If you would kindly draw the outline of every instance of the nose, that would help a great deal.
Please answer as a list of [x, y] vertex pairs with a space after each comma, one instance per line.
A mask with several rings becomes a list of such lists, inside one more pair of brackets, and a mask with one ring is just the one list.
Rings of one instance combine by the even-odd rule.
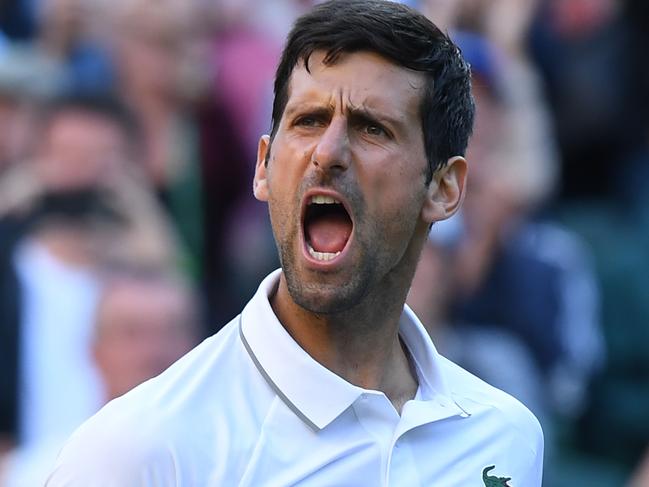
[[350, 143], [346, 120], [342, 117], [333, 119], [322, 133], [312, 154], [311, 162], [323, 172], [340, 171], [344, 171], [350, 166], [351, 158]]

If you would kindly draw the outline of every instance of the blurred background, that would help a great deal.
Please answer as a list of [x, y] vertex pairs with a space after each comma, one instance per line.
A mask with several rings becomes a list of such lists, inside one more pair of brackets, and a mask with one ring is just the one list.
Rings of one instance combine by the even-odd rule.
[[[40, 486], [63, 441], [80, 423], [108, 401], [158, 373], [237, 314], [262, 278], [278, 264], [265, 206], [252, 199], [251, 186], [258, 137], [269, 130], [274, 69], [291, 22], [313, 4], [313, 0], [2, 0], [0, 7], [0, 486]], [[458, 43], [472, 66], [478, 118], [469, 150], [469, 190], [461, 215], [433, 227], [408, 299], [428, 329], [440, 351], [480, 377], [516, 396], [540, 417], [546, 437], [545, 486], [649, 486], [649, 190], [649, 4], [643, 0], [413, 0], [406, 3], [422, 11]]]

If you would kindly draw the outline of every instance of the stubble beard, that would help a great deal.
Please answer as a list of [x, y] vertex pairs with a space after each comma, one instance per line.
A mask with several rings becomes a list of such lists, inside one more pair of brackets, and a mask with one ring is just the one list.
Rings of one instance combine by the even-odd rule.
[[[353, 266], [333, 272], [320, 272], [303, 268], [298, 263], [302, 260], [300, 230], [298, 226], [291, 226], [291, 230], [281, 239], [275, 234], [281, 265], [291, 299], [302, 308], [312, 313], [327, 316], [349, 312], [363, 303], [371, 293], [377, 279], [390, 256], [377, 252], [377, 241], [383, 234], [380, 225], [371, 222], [367, 215], [365, 203], [357, 188], [344, 187], [344, 183], [327, 184], [347, 195], [354, 210], [355, 218], [353, 241], [354, 249], [348, 249], [355, 253]], [[307, 188], [324, 183], [318, 177], [304, 180], [298, 194], [303, 195]], [[291, 219], [288, 215], [277, 215], [284, 220], [280, 226], [273, 225], [274, 228], [282, 227], [287, 228]], [[300, 196], [296, 201], [302, 201]]]
[[298, 305], [308, 311], [320, 315], [329, 315], [341, 313], [348, 311], [359, 305], [368, 294], [373, 277], [373, 270], [376, 266], [375, 258], [364, 245], [360, 245], [362, 260], [356, 268], [343, 273], [350, 277], [345, 281], [340, 283], [341, 277], [334, 275], [330, 278], [329, 273], [319, 273], [307, 270], [300, 272], [295, 253], [289, 240], [278, 246], [279, 248], [282, 268], [292, 300]]
[[[301, 257], [296, 252], [299, 235], [295, 232], [278, 245], [282, 266], [290, 296], [294, 302], [304, 309], [315, 314], [329, 316], [339, 314], [348, 314], [352, 316], [364, 315], [363, 309], [370, 312], [387, 307], [393, 289], [399, 289], [399, 283], [409, 278], [407, 288], [411, 281], [418, 258], [414, 260], [414, 264], [404, 266], [407, 250], [403, 248], [404, 254], [396, 254], [395, 250], [382, 246], [379, 241], [384, 237], [385, 229], [376, 223], [371, 223], [364, 217], [364, 211], [354, 228], [354, 249], [349, 249], [355, 253], [352, 266], [332, 274], [301, 269], [298, 264]], [[414, 234], [414, 226], [406, 232], [412, 240]]]

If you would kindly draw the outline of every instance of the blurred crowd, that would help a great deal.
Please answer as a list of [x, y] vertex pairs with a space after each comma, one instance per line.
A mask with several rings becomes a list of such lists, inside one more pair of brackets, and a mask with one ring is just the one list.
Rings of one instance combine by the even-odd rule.
[[[252, 198], [251, 187], [258, 137], [269, 129], [274, 69], [291, 22], [315, 2], [311, 0], [3, 0], [0, 4], [0, 486], [40, 485], [64, 439], [101, 405], [158, 373], [233, 317], [253, 293], [262, 277], [279, 265], [265, 208]], [[641, 0], [412, 0], [405, 3], [422, 11], [455, 40], [472, 66], [478, 117], [469, 149], [469, 190], [460, 215], [432, 227], [408, 300], [430, 332], [438, 349], [477, 375], [517, 397], [540, 417], [546, 437], [545, 486], [649, 486], [649, 253], [649, 62], [649, 4]]]

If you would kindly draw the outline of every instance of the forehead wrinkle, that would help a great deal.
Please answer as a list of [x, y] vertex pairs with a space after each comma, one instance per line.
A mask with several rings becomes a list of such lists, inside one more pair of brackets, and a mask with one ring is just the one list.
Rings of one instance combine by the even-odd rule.
[[311, 87], [297, 94], [296, 97], [290, 97], [285, 108], [284, 113], [285, 116], [290, 116], [297, 112], [304, 110], [333, 111], [335, 108], [335, 103], [331, 94], [324, 93], [316, 87]]
[[[342, 113], [355, 112], [360, 114], [369, 115], [373, 118], [402, 124], [407, 122], [411, 116], [419, 120], [420, 104], [426, 77], [421, 73], [410, 70], [405, 70], [411, 74], [405, 81], [408, 90], [415, 95], [403, 107], [402, 100], [394, 100], [389, 97], [383, 99], [375, 94], [367, 92], [367, 88], [363, 86], [355, 86], [353, 79], [342, 86], [331, 86], [329, 78], [319, 79], [320, 74], [326, 74], [330, 68], [334, 68], [339, 64], [327, 65], [319, 65], [317, 57], [323, 54], [316, 50], [308, 61], [312, 69], [307, 71], [303, 63], [297, 65], [288, 82], [288, 103], [291, 113], [298, 110], [305, 105], [319, 106], [333, 112], [338, 110]], [[297, 77], [309, 81], [307, 86], [302, 86], [299, 93], [295, 92]], [[387, 65], [387, 74], [403, 70], [398, 66]], [[297, 99], [291, 99], [293, 95], [298, 95]]]

